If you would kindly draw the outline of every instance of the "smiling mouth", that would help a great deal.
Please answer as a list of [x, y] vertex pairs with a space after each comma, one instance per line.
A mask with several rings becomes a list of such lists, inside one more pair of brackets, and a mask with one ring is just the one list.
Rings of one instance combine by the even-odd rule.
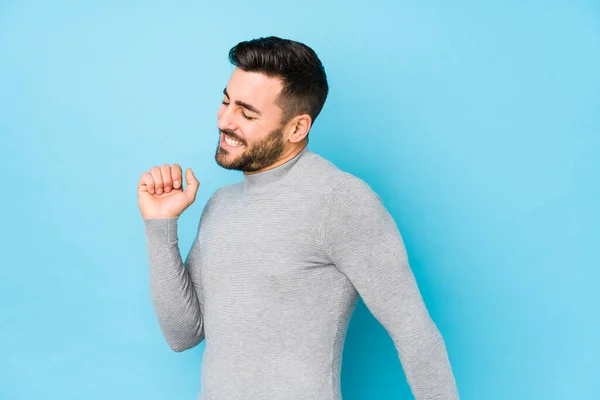
[[237, 140], [232, 138], [224, 133], [222, 133], [223, 139], [223, 141], [227, 146], [232, 147], [242, 147], [243, 145], [243, 143]]

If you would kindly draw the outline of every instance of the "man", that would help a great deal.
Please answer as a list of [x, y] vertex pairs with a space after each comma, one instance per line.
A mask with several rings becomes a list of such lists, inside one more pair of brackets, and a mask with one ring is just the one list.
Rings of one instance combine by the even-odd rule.
[[173, 351], [184, 351], [206, 340], [201, 379], [201, 399], [212, 400], [341, 400], [340, 377], [342, 351], [348, 323], [359, 295], [392, 338], [415, 399], [458, 399], [458, 395], [443, 339], [427, 311], [414, 278], [398, 228], [378, 196], [365, 182], [343, 171], [307, 148], [309, 131], [324, 104], [328, 91], [325, 71], [315, 52], [303, 44], [273, 36], [240, 43], [229, 51], [230, 60], [236, 67], [227, 85], [218, 114], [219, 141], [215, 161], [224, 168], [243, 171], [243, 181], [220, 188], [209, 199], [202, 213], [196, 237], [184, 264], [178, 247], [177, 222], [179, 215], [194, 202], [199, 184], [191, 169], [185, 170], [186, 188], [182, 187], [182, 170], [178, 164], [157, 166], [142, 175], [138, 188], [139, 204], [143, 216], [149, 257], [151, 297], [162, 333]]

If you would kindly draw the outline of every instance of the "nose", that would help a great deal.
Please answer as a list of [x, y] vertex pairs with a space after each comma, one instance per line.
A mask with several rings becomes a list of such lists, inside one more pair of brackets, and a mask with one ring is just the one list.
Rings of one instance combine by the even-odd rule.
[[218, 113], [218, 128], [221, 130], [228, 130], [233, 131], [237, 130], [237, 126], [234, 121], [234, 117], [229, 110], [231, 109], [224, 106], [220, 106]]

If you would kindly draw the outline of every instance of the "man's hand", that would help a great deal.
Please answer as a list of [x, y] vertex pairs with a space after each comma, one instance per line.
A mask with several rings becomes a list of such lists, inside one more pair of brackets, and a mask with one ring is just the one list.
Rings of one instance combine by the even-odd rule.
[[186, 186], [183, 190], [182, 173], [182, 168], [177, 164], [170, 165], [164, 164], [161, 167], [153, 166], [149, 172], [144, 172], [138, 184], [138, 202], [143, 218], [149, 219], [175, 217], [178, 216], [195, 201], [197, 191], [200, 186], [190, 167], [186, 171]]

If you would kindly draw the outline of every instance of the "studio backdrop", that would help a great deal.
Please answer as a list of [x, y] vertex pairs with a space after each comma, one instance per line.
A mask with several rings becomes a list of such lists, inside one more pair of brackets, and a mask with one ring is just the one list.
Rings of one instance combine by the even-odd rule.
[[[446, 343], [462, 400], [521, 400], [600, 399], [600, 289], [600, 211], [600, 5], [594, 1], [315, 1], [129, 1], [6, 1], [0, 1], [0, 173], [2, 177], [0, 261], [0, 400], [196, 399], [204, 344], [178, 354], [163, 339], [150, 302], [146, 246], [136, 192], [140, 175], [155, 165], [176, 163], [193, 169], [201, 184], [196, 202], [179, 218], [179, 245], [184, 256], [189, 251], [204, 204], [218, 187], [242, 180], [241, 173], [223, 170], [213, 161], [218, 139], [216, 113], [232, 69], [227, 51], [239, 41], [273, 35], [305, 42], [315, 50], [326, 67], [331, 93], [311, 132], [309, 149], [367, 182], [378, 193], [400, 227], [423, 298]], [[360, 300], [350, 323], [343, 356], [342, 385], [344, 400], [412, 399], [393, 342]]]

